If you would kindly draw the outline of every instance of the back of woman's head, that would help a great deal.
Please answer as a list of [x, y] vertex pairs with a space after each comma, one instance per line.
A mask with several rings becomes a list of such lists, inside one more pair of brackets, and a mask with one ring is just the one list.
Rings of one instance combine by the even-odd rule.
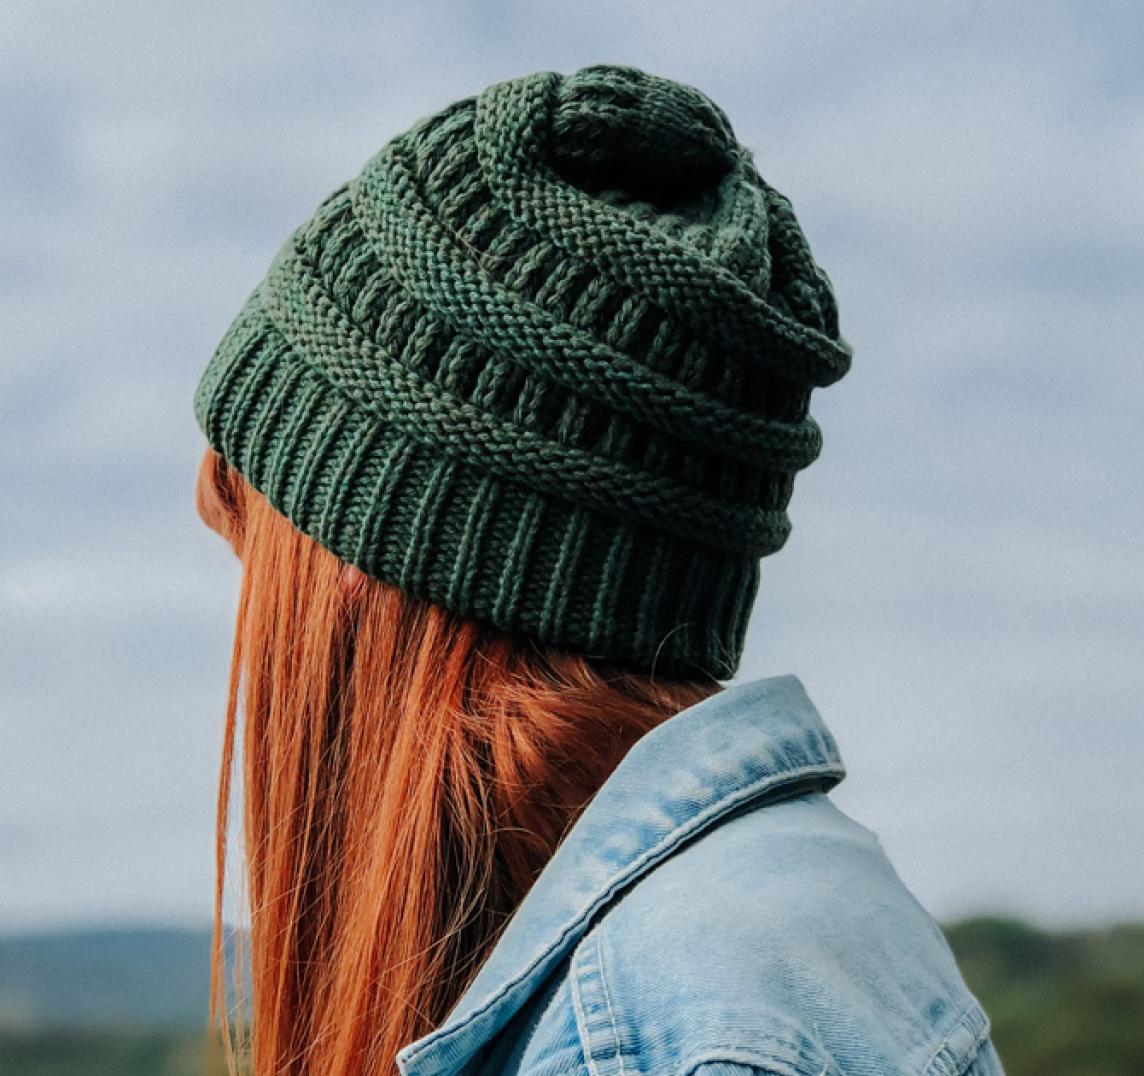
[[243, 564], [218, 817], [219, 869], [216, 903], [215, 1005], [224, 1016], [223, 866], [231, 772], [237, 750], [241, 763], [252, 999], [249, 1032], [257, 1073], [389, 1073], [396, 1050], [441, 1022], [576, 816], [630, 746], [657, 723], [719, 688], [711, 679], [674, 680], [613, 668], [488, 627], [353, 570], [287, 520], [211, 450], [201, 464], [197, 496], [201, 515], [232, 543]]
[[759, 580], [759, 559], [785, 544], [794, 474], [817, 457], [822, 437], [808, 410], [811, 390], [841, 378], [851, 359], [828, 278], [815, 262], [788, 199], [764, 181], [721, 110], [697, 90], [625, 67], [594, 66], [565, 77], [548, 71], [498, 84], [426, 118], [390, 142], [295, 231], [220, 343], [195, 392], [194, 411], [211, 449], [200, 473], [200, 508], [244, 561], [220, 807], [220, 888], [230, 770], [241, 703], [245, 839], [251, 915], [255, 1072], [335, 1075], [392, 1071], [396, 1050], [441, 1021], [575, 817], [637, 738], [735, 673]]

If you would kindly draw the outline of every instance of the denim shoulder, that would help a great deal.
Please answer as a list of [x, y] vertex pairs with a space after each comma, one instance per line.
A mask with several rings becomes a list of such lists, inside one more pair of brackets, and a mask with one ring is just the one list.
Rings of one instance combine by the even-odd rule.
[[482, 1072], [599, 1076], [672, 1073], [676, 1076], [742, 1076], [753, 1073], [818, 1076], [874, 1071], [890, 1076], [1003, 1076], [984, 1011], [963, 980], [941, 929], [903, 884], [874, 834], [841, 812], [826, 794], [815, 792], [731, 814], [652, 869], [607, 905], [567, 959], [505, 1031]]

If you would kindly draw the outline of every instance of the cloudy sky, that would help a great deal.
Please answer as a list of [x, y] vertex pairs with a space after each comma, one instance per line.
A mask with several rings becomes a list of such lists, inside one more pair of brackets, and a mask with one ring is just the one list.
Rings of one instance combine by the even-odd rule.
[[1139, 437], [1144, 420], [1144, 11], [1137, 3], [837, 2], [515, 2], [90, 4], [5, 0], [0, 17], [0, 931], [92, 922], [204, 922], [211, 906], [214, 787], [238, 568], [228, 548], [196, 519], [191, 490], [204, 443], [190, 411], [193, 387], [218, 338], [286, 235], [387, 139], [421, 116], [503, 77], [603, 61], [626, 62], [698, 85], [723, 105], [766, 178], [792, 199], [817, 256], [833, 278], [855, 360], [850, 376], [815, 397], [826, 449], [796, 484], [788, 548], [768, 560], [740, 677], [796, 672], [837, 737], [850, 772], [834, 798], [878, 834], [906, 883], [939, 918], [986, 910], [1020, 913], [1050, 925], [1144, 916], [1144, 478]]

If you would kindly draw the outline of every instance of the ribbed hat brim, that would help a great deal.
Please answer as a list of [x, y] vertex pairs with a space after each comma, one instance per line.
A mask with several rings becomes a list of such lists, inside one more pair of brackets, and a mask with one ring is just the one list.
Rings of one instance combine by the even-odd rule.
[[723, 680], [735, 673], [759, 579], [759, 560], [694, 543], [520, 485], [416, 437], [355, 402], [299, 356], [261, 313], [257, 291], [227, 332], [203, 374], [194, 397], [194, 413], [210, 445], [301, 530], [347, 562], [410, 593], [505, 630], [604, 659], [670, 675], [705, 673]]

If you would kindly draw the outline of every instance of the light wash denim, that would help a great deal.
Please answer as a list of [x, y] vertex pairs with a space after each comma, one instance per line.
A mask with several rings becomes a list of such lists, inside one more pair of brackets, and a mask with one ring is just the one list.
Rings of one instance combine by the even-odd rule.
[[470, 987], [440, 1027], [402, 1049], [397, 1060], [404, 1076], [459, 1074], [745, 1076], [752, 1073], [779, 1076], [1002, 1076], [985, 1013], [963, 980], [939, 926], [902, 883], [874, 834], [838, 809], [827, 794], [846, 774], [834, 739], [795, 676], [781, 676], [736, 683], [675, 715], [638, 741], [588, 805], [518, 909]]

